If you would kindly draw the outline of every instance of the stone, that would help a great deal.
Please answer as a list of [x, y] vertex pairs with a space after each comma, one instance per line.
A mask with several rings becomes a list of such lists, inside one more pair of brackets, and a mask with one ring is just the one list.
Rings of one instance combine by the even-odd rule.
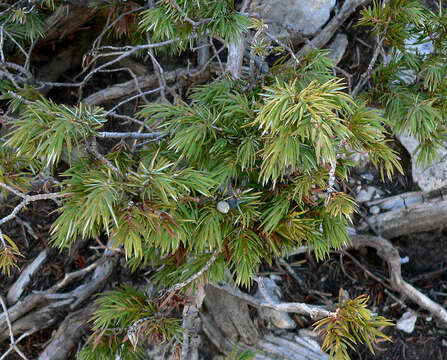
[[[304, 36], [308, 36], [313, 35], [318, 32], [329, 19], [331, 12], [335, 5], [336, 0], [272, 0], [268, 1], [262, 0], [253, 0], [250, 5], [249, 12], [254, 15], [263, 18], [268, 27], [268, 31], [280, 39], [290, 39], [291, 41], [298, 40], [290, 36], [300, 34]], [[287, 29], [291, 29], [290, 33]]]
[[362, 174], [361, 177], [363, 179], [369, 182], [372, 182], [374, 180], [374, 176], [373, 175], [369, 173], [364, 173], [366, 174]]
[[335, 37], [330, 43], [328, 47], [329, 51], [330, 49], [329, 57], [334, 63], [334, 65], [336, 65], [340, 62], [344, 55], [346, 51], [348, 44], [348, 38], [346, 34], [340, 33], [335, 36]]
[[447, 149], [444, 147], [439, 148], [438, 155], [439, 153], [439, 160], [434, 162], [426, 167], [417, 165], [416, 157], [414, 153], [419, 143], [417, 139], [409, 135], [404, 134], [397, 137], [401, 143], [406, 149], [412, 157], [412, 177], [414, 182], [424, 191], [428, 192], [442, 188], [447, 186]]
[[407, 333], [412, 333], [414, 330], [415, 324], [417, 319], [417, 315], [414, 312], [406, 311], [396, 323], [396, 328]]
[[361, 203], [363, 202], [367, 202], [377, 198], [383, 195], [383, 192], [379, 189], [376, 188], [372, 186], [368, 186], [364, 189], [361, 189], [358, 193], [356, 197], [356, 201]]

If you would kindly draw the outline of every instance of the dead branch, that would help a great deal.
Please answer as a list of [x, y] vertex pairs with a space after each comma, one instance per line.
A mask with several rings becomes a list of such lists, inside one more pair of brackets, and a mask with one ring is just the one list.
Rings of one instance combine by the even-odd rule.
[[[68, 310], [68, 307], [72, 301], [72, 299], [65, 299], [60, 301], [51, 303], [49, 305], [27, 314], [23, 317], [19, 319], [12, 324], [12, 331], [15, 336], [25, 332], [32, 334], [38, 331], [49, 327], [57, 323], [64, 312]], [[5, 341], [8, 337], [8, 331], [2, 331], [0, 334], [0, 341]]]
[[82, 336], [87, 333], [88, 327], [87, 323], [95, 308], [91, 305], [72, 313], [68, 316], [65, 319], [59, 326], [57, 331], [52, 338], [52, 340], [40, 355], [38, 360], [67, 360], [77, 345]]
[[[111, 60], [93, 69], [84, 77], [79, 86], [78, 92], [80, 101], [82, 99], [83, 91], [84, 87], [93, 76], [96, 73], [102, 70], [107, 68], [123, 59], [128, 57], [141, 50], [147, 50], [165, 46], [174, 43], [178, 41], [178, 39], [173, 39], [157, 43], [132, 46], [125, 46], [116, 51], [108, 53], [102, 53], [96, 56], [90, 63], [94, 63], [95, 59], [101, 57], [119, 55]], [[104, 48], [111, 48], [109, 47], [101, 47]], [[95, 50], [98, 51], [98, 49]]]
[[447, 310], [429, 298], [404, 280], [401, 273], [401, 259], [397, 249], [387, 240], [380, 237], [369, 235], [351, 235], [352, 243], [351, 247], [358, 249], [362, 247], [371, 247], [377, 250], [378, 255], [388, 263], [391, 284], [395, 290], [399, 292], [424, 309], [430, 312], [435, 317], [447, 325]]
[[383, 209], [392, 209], [389, 211], [370, 216], [367, 220], [371, 227], [376, 228], [380, 235], [388, 238], [392, 238], [417, 232], [434, 230], [440, 228], [445, 222], [447, 218], [447, 199], [443, 195], [433, 198], [429, 198], [431, 194], [419, 192], [411, 193], [398, 195], [389, 199], [389, 201], [382, 200], [374, 201]]
[[182, 328], [186, 330], [183, 336], [182, 351], [182, 360], [194, 360], [198, 359], [198, 349], [200, 345], [200, 338], [199, 333], [201, 329], [201, 321], [199, 316], [199, 312], [205, 297], [205, 293], [203, 285], [201, 285], [196, 291], [192, 303], [184, 306], [183, 313], [183, 317]]
[[[46, 193], [48, 194], [26, 195], [23, 197], [23, 201], [17, 205], [9, 215], [1, 219], [0, 220], [0, 225], [2, 225], [8, 221], [12, 219], [18, 214], [20, 210], [26, 206], [30, 202], [42, 200], [57, 199], [68, 196], [68, 194], [64, 193]], [[0, 186], [6, 188], [5, 184], [0, 183]]]
[[275, 304], [257, 299], [252, 296], [241, 291], [237, 288], [235, 288], [227, 284], [222, 284], [218, 285], [212, 284], [211, 286], [215, 287], [228, 293], [240, 299], [257, 308], [267, 308], [283, 312], [296, 313], [309, 316], [314, 320], [317, 320], [332, 315], [333, 313], [321, 306], [315, 305], [311, 305], [304, 303], [286, 303], [286, 302]]
[[228, 54], [226, 70], [235, 79], [239, 79], [241, 74], [242, 64], [243, 57], [245, 49], [245, 40], [242, 34], [238, 40], [239, 41], [231, 42], [228, 47]]
[[[85, 103], [92, 105], [96, 105], [111, 100], [123, 97], [128, 96], [138, 91], [138, 88], [134, 80], [128, 80], [130, 81], [115, 85], [95, 93], [82, 100]], [[209, 78], [209, 74], [201, 68], [195, 68], [191, 69], [185, 68], [181, 68], [172, 71], [164, 72], [164, 78], [167, 83], [177, 82], [178, 80], [191, 77], [196, 83], [200, 83]], [[149, 75], [137, 77], [141, 89], [158, 86], [158, 78], [154, 73]]]
[[7, 300], [9, 304], [14, 304], [20, 297], [24, 291], [29, 282], [31, 278], [38, 270], [42, 264], [46, 261], [48, 253], [48, 249], [43, 249], [39, 254], [24, 270], [22, 270], [19, 277], [9, 289], [7, 295]]
[[[14, 337], [11, 322], [9, 318], [8, 310], [5, 303], [4, 299], [0, 295], [0, 300], [6, 320], [8, 326], [8, 330], [10, 339], [10, 350], [14, 350], [22, 359], [27, 360], [27, 358], [17, 346], [17, 343]], [[1, 357], [4, 358], [5, 354]]]
[[214, 252], [210, 258], [202, 268], [196, 273], [185, 281], [180, 283], [178, 283], [169, 288], [166, 292], [168, 294], [175, 292], [185, 287], [190, 284], [194, 281], [202, 276], [211, 266], [214, 263], [218, 256], [220, 251], [218, 249], [214, 251]]
[[136, 132], [99, 132], [95, 135], [100, 138], [108, 138], [127, 139], [131, 138], [136, 139], [153, 139], [163, 137], [165, 134], [161, 132], [142, 133]]
[[[105, 284], [111, 275], [118, 259], [116, 256], [112, 256], [110, 251], [106, 251], [102, 257], [96, 262], [78, 271], [71, 273], [65, 275], [64, 279], [45, 291], [32, 293], [8, 309], [9, 319], [11, 321], [14, 335], [24, 332], [28, 332], [30, 334], [57, 323], [66, 312], [74, 310], [90, 296], [102, 289]], [[95, 270], [90, 280], [71, 291], [66, 293], [55, 293], [60, 289], [68, 284], [74, 279], [85, 275], [92, 270]], [[0, 342], [8, 337], [7, 319], [5, 313], [0, 316]]]
[[68, 5], [61, 6], [45, 21], [45, 38], [39, 41], [44, 42], [48, 42], [61, 39], [65, 36], [72, 33], [81, 27], [90, 20], [97, 14], [97, 10], [87, 6], [72, 5], [66, 4]]

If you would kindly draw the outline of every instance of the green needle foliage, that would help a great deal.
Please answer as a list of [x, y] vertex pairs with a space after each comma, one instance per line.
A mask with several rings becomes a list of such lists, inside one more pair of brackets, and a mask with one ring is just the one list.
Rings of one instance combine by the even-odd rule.
[[[371, 25], [375, 33], [394, 48], [390, 62], [374, 73], [375, 87], [370, 94], [386, 108], [385, 115], [368, 107], [367, 103], [348, 94], [342, 80], [333, 75], [333, 66], [325, 51], [309, 50], [293, 68], [284, 66], [280, 60], [260, 79], [232, 79], [223, 74], [211, 83], [195, 87], [188, 95], [172, 103], [154, 102], [142, 106], [136, 115], [146, 126], [161, 134], [157, 141], [132, 148], [123, 140], [101, 157], [90, 146], [101, 137], [98, 133], [110, 119], [102, 108], [81, 103], [75, 106], [60, 104], [41, 96], [31, 87], [18, 88], [10, 79], [2, 80], [0, 87], [4, 99], [10, 100], [10, 110], [20, 111], [19, 118], [11, 124], [12, 131], [0, 142], [0, 179], [2, 183], [25, 192], [36, 170], [51, 170], [59, 180], [63, 197], [51, 230], [51, 243], [58, 248], [70, 248], [75, 241], [106, 236], [113, 246], [122, 248], [130, 269], [135, 272], [150, 266], [156, 271], [151, 280], [161, 290], [187, 281], [207, 267], [205, 272], [182, 290], [166, 296], [152, 297], [127, 286], [103, 294], [96, 302], [97, 309], [92, 319], [94, 335], [77, 357], [82, 360], [122, 358], [137, 359], [143, 355], [138, 338], [145, 337], [152, 341], [168, 341], [177, 347], [182, 336], [179, 317], [171, 310], [188, 302], [187, 296], [203, 283], [224, 280], [229, 270], [237, 286], [249, 288], [260, 264], [293, 251], [297, 246], [307, 245], [319, 260], [350, 242], [346, 229], [357, 208], [354, 199], [342, 191], [354, 163], [350, 160], [352, 153], [367, 153], [384, 178], [392, 176], [395, 170], [402, 171], [397, 154], [388, 146], [390, 125], [397, 133], [408, 131], [421, 141], [420, 160], [426, 162], [433, 158], [446, 133], [445, 78], [445, 15], [433, 13], [421, 7], [417, 1], [396, 0], [384, 7], [378, 2], [364, 12], [360, 25]], [[135, 13], [123, 29], [110, 28], [135, 43], [173, 41], [164, 48], [180, 52], [197, 46], [197, 38], [208, 36], [227, 45], [237, 40], [252, 27], [256, 33], [251, 53], [265, 58], [270, 42], [264, 39], [262, 21], [252, 21], [238, 13], [233, 1], [162, 0], [155, 7]], [[366, 309], [367, 297], [360, 297], [341, 304], [336, 316], [317, 322], [327, 336], [323, 347], [336, 359], [349, 359], [347, 349], [357, 343], [365, 343], [371, 348], [376, 339], [385, 337], [377, 328], [391, 324], [387, 320], [374, 316]], [[27, 12], [17, 8], [0, 18], [0, 24], [25, 45], [43, 35], [41, 12], [56, 8], [55, 2], [48, 1]], [[3, 234], [7, 245], [0, 254], [0, 268], [8, 273], [20, 252], [12, 240]], [[414, 35], [419, 42], [432, 41], [437, 51], [427, 56], [410, 53], [404, 45], [405, 39]], [[410, 85], [404, 83], [401, 73], [413, 70], [416, 80]], [[114, 4], [109, 20], [116, 20], [125, 5]], [[238, 358], [247, 360], [251, 355], [243, 352]], [[67, 164], [60, 164], [64, 154], [69, 158]], [[10, 89], [20, 96], [10, 97]]]
[[128, 286], [124, 286], [116, 290], [109, 291], [95, 301], [97, 309], [92, 316], [94, 336], [89, 339], [88, 345], [78, 355], [79, 360], [92, 360], [113, 359], [118, 353], [122, 359], [142, 359], [144, 354], [142, 346], [136, 342], [132, 344], [129, 340], [133, 331], [140, 337], [146, 338], [151, 342], [166, 341], [175, 344], [181, 342], [183, 332], [181, 326], [181, 320], [176, 318], [170, 318], [159, 312], [153, 302], [143, 293]]
[[391, 321], [381, 316], [373, 315], [367, 307], [369, 297], [365, 295], [361, 295], [354, 299], [349, 299], [343, 302], [341, 296], [342, 292], [340, 290], [339, 306], [335, 314], [314, 323], [314, 331], [319, 330], [319, 333], [325, 337], [322, 347], [322, 351], [329, 351], [330, 359], [339, 360], [349, 360], [348, 348], [355, 350], [356, 343], [366, 344], [373, 355], [374, 353], [374, 345], [379, 339], [392, 340], [380, 330], [382, 327], [394, 325]]
[[0, 247], [0, 270], [6, 275], [10, 276], [12, 268], [18, 268], [16, 263], [17, 257], [24, 256], [20, 252], [18, 246], [14, 243], [10, 237], [3, 233], [0, 233], [0, 235], [3, 241]]
[[13, 129], [8, 138], [7, 145], [15, 147], [19, 149], [19, 154], [33, 158], [46, 157], [45, 166], [51, 167], [59, 161], [64, 150], [65, 150], [70, 160], [72, 151], [81, 141], [85, 142], [93, 133], [101, 128], [106, 120], [104, 111], [98, 107], [93, 108], [83, 103], [78, 107], [72, 107], [64, 105], [57, 105], [53, 101], [43, 98], [32, 102], [22, 111], [19, 119], [15, 121], [12, 127]]
[[[203, 279], [215, 281], [225, 279], [225, 268], [232, 272], [236, 285], [250, 287], [254, 273], [261, 262], [286, 253], [303, 244], [308, 244], [319, 260], [327, 256], [331, 249], [339, 249], [350, 241], [345, 228], [357, 206], [352, 198], [338, 189], [328, 190], [330, 180], [338, 188], [347, 178], [352, 162], [347, 159], [353, 150], [370, 153], [372, 159], [389, 177], [398, 165], [396, 154], [386, 146], [385, 119], [345, 93], [343, 83], [331, 75], [326, 58], [313, 51], [303, 64], [313, 64], [302, 69], [298, 68], [291, 77], [271, 78], [268, 85], [251, 90], [238, 81], [227, 79], [196, 88], [188, 102], [176, 104], [154, 103], [144, 106], [138, 114], [153, 130], [165, 134], [161, 145], [148, 144], [133, 152], [126, 146], [117, 147], [105, 157], [119, 172], [115, 172], [101, 160], [85, 155], [74, 161], [63, 174], [62, 188], [68, 196], [63, 198], [58, 217], [51, 229], [53, 245], [60, 247], [71, 246], [76, 239], [96, 237], [107, 234], [116, 246], [122, 245], [131, 268], [135, 271], [150, 261], [153, 267], [165, 265], [155, 276], [154, 283], [164, 287], [185, 281], [203, 268], [212, 253], [218, 250], [220, 254]], [[57, 165], [64, 149], [70, 150], [94, 136], [106, 120], [103, 109], [81, 105], [75, 108], [39, 99], [30, 102], [22, 112], [8, 140], [8, 145], [16, 147], [20, 155], [32, 157], [45, 156], [44, 165]], [[101, 358], [111, 351], [118, 351], [121, 340], [116, 332], [106, 329], [130, 327], [134, 322], [156, 312], [150, 304], [132, 303], [137, 297], [127, 288], [106, 295], [98, 301], [100, 308], [94, 318], [97, 341], [81, 352], [80, 359]], [[148, 328], [167, 337], [178, 329], [158, 316]], [[310, 79], [309, 72], [319, 73], [319, 79]]]
[[[363, 17], [358, 25], [371, 26], [374, 33], [378, 35], [390, 49], [390, 56], [388, 61], [381, 64], [373, 76], [375, 86], [369, 93], [372, 102], [384, 107], [386, 111], [385, 116], [390, 119], [390, 124], [396, 134], [406, 133], [415, 137], [420, 143], [416, 150], [418, 163], [424, 165], [428, 164], [438, 158], [438, 150], [446, 139], [447, 111], [445, 99], [447, 92], [446, 60], [447, 48], [447, 15], [443, 10], [443, 1], [439, 2], [439, 11], [435, 12], [424, 7], [420, 1], [414, 0], [391, 0], [384, 7], [381, 2], [375, 1], [371, 7], [362, 12]], [[429, 53], [417, 51], [416, 47], [421, 45], [432, 48]]]
[[[5, 142], [0, 138], [0, 182], [7, 185], [14, 187], [21, 191], [26, 191], [30, 184], [30, 176], [32, 176], [38, 168], [38, 161], [28, 157], [18, 155], [12, 147], [6, 146]], [[7, 196], [7, 189], [1, 188], [2, 195]]]
[[250, 23], [246, 17], [239, 14], [235, 11], [233, 0], [212, 1], [182, 0], [176, 1], [160, 1], [157, 7], [141, 12], [140, 29], [150, 34], [153, 41], [158, 42], [175, 39], [178, 40], [175, 46], [176, 50], [183, 50], [188, 47], [192, 47], [194, 40], [194, 36], [200, 36], [209, 35], [213, 37], [221, 37], [228, 43], [239, 39], [242, 33], [246, 31]]

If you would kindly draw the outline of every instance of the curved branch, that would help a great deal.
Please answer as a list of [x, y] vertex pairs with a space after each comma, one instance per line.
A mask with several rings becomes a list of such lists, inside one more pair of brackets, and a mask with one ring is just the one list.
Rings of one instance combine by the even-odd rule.
[[422, 308], [430, 312], [436, 318], [447, 324], [447, 310], [440, 305], [429, 298], [404, 280], [401, 273], [401, 259], [397, 249], [387, 240], [380, 237], [369, 235], [351, 235], [352, 243], [351, 247], [358, 249], [361, 247], [371, 247], [377, 250], [378, 255], [385, 260], [388, 264], [390, 275], [391, 284], [395, 290], [408, 297], [412, 301], [417, 304]]
[[268, 302], [263, 301], [256, 298], [233, 287], [228, 284], [210, 284], [210, 285], [226, 292], [248, 303], [248, 304], [257, 308], [267, 308], [283, 312], [296, 313], [309, 316], [314, 320], [316, 320], [330, 316], [334, 314], [322, 306], [306, 304], [307, 303], [286, 303], [286, 302], [275, 304]]

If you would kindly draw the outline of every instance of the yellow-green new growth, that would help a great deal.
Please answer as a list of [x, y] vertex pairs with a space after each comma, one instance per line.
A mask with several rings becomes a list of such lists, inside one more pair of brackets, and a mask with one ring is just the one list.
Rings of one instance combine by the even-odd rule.
[[369, 297], [366, 295], [361, 295], [353, 299], [342, 301], [342, 290], [340, 290], [339, 305], [337, 311], [330, 316], [314, 323], [314, 331], [319, 330], [319, 334], [325, 337], [322, 347], [322, 351], [328, 351], [331, 360], [351, 360], [347, 350], [350, 348], [356, 350], [355, 345], [366, 343], [370, 351], [374, 354], [374, 345], [381, 339], [392, 341], [390, 337], [386, 336], [381, 330], [383, 327], [395, 325], [391, 321], [382, 316], [373, 315], [367, 307]]

